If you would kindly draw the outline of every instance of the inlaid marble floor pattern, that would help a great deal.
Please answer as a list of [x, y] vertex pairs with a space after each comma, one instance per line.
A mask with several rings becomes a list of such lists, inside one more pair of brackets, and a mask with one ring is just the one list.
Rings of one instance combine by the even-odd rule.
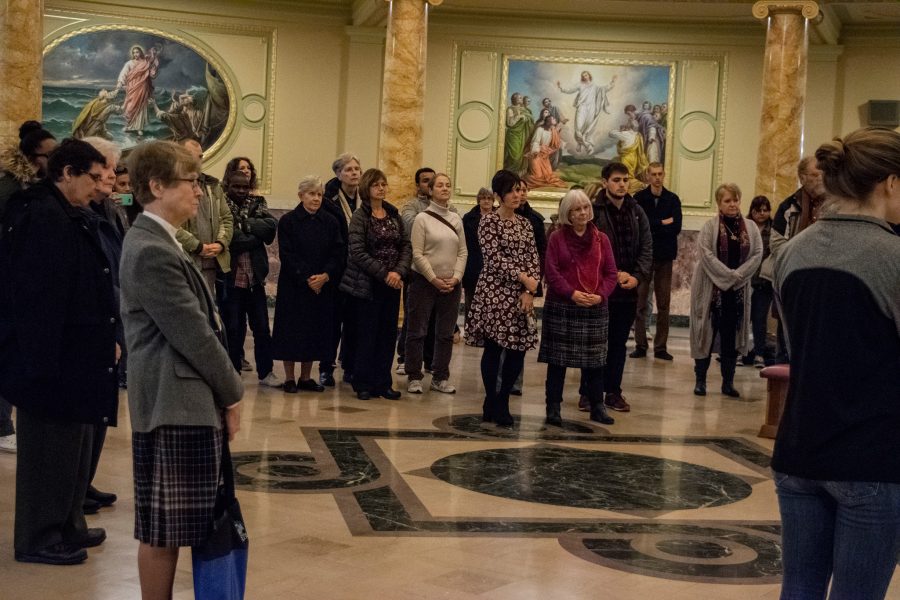
[[[718, 394], [719, 374], [711, 368], [708, 397], [692, 396], [693, 376], [684, 329], [675, 329], [669, 350], [676, 356], [672, 363], [647, 358], [627, 361], [624, 388], [632, 413], [614, 413], [616, 425], [598, 426], [577, 410], [578, 372], [569, 371], [561, 428], [543, 426], [545, 368], [531, 351], [526, 358], [525, 394], [510, 403], [518, 422], [512, 432], [481, 425], [480, 350], [456, 344], [450, 373], [458, 394], [405, 395], [399, 400], [358, 401], [346, 383], [320, 394], [308, 392], [293, 395], [257, 386], [254, 372], [243, 374], [247, 388], [241, 430], [233, 446], [240, 499], [251, 539], [248, 599], [640, 599], [664, 597], [668, 600], [779, 598], [780, 526], [774, 489], [768, 468], [772, 442], [755, 436], [765, 413], [765, 384], [753, 367], [738, 368], [739, 401]], [[127, 405], [123, 392], [119, 428], [110, 429], [96, 484], [119, 495], [116, 506], [88, 518], [90, 526], [105, 526], [110, 537], [82, 566], [56, 567], [15, 563], [12, 557], [15, 456], [0, 453], [0, 598], [6, 600], [48, 599], [121, 600], [139, 598]], [[182, 551], [174, 597], [192, 599], [189, 550]], [[900, 585], [896, 577], [887, 597], [900, 600]], [[395, 376], [395, 387], [405, 390], [405, 377]]]

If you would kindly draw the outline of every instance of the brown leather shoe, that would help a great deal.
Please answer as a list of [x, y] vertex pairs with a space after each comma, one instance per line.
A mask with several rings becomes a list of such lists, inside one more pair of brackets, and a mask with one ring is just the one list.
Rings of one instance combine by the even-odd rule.
[[630, 405], [625, 400], [621, 393], [607, 393], [605, 399], [605, 405], [609, 408], [621, 412], [630, 412]]

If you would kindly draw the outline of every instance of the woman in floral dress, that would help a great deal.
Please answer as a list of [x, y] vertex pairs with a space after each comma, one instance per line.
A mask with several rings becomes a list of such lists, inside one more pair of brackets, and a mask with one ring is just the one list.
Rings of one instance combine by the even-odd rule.
[[[509, 411], [509, 393], [522, 368], [526, 351], [535, 347], [537, 342], [537, 331], [533, 314], [533, 298], [541, 278], [539, 258], [530, 221], [514, 212], [524, 198], [524, 186], [518, 175], [506, 170], [496, 172], [492, 182], [492, 190], [499, 199], [500, 205], [497, 211], [482, 218], [478, 232], [484, 263], [469, 311], [466, 335], [468, 344], [485, 347], [480, 367], [486, 394], [483, 409], [483, 422], [493, 422], [502, 427], [510, 427], [515, 423]], [[503, 363], [500, 390], [496, 389], [501, 354], [505, 349], [506, 357]]]

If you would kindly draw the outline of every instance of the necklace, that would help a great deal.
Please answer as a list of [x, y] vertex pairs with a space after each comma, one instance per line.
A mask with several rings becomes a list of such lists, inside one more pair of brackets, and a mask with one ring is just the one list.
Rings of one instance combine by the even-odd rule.
[[723, 219], [721, 222], [724, 227], [729, 234], [730, 239], [734, 241], [738, 240], [737, 234], [731, 230], [725, 222]]

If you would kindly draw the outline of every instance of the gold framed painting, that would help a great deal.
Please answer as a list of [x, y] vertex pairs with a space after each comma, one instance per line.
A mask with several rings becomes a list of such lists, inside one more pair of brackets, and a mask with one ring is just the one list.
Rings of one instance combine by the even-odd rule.
[[603, 165], [614, 161], [623, 163], [631, 170], [634, 190], [643, 187], [648, 164], [655, 162], [665, 164], [671, 161], [672, 133], [668, 115], [674, 115], [675, 79], [675, 62], [579, 56], [540, 56], [508, 54], [503, 57], [498, 141], [497, 168], [509, 169], [520, 175], [529, 186], [529, 197], [541, 200], [556, 200], [573, 186], [589, 187], [598, 183]]

